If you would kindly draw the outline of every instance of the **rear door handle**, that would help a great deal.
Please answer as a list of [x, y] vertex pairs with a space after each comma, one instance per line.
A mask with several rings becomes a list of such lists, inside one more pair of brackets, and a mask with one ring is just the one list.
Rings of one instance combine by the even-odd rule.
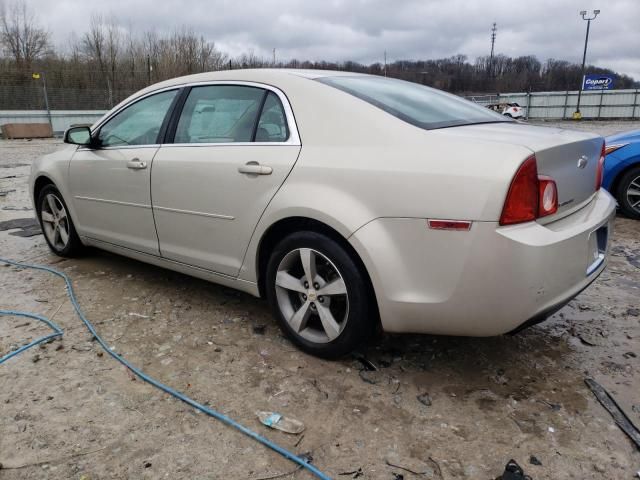
[[245, 174], [264, 175], [270, 175], [273, 171], [271, 167], [261, 165], [257, 162], [253, 161], [239, 167], [238, 168], [238, 172]]
[[135, 158], [127, 162], [127, 168], [132, 169], [144, 169], [147, 167], [147, 163], [143, 161], [142, 160], [141, 162], [139, 158]]

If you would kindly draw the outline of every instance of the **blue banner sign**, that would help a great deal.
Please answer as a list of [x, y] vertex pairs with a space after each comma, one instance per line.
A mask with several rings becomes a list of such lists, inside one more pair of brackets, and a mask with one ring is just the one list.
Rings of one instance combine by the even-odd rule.
[[613, 89], [614, 85], [614, 75], [604, 74], [588, 74], [583, 77], [583, 90], [608, 90]]

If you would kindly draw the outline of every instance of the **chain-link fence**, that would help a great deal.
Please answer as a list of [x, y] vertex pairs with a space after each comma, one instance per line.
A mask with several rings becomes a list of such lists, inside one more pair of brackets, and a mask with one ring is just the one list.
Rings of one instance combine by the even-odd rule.
[[5, 71], [0, 72], [0, 110], [39, 110], [43, 109], [56, 110], [108, 110], [125, 98], [151, 83], [148, 72], [133, 71], [117, 76], [94, 71], [76, 70], [78, 71], [49, 73], [45, 71], [29, 72]]

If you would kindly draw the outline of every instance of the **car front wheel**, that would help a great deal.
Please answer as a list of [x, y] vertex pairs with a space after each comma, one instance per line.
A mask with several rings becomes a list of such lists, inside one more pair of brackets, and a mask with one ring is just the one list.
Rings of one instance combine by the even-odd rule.
[[266, 294], [273, 312], [283, 332], [300, 348], [308, 353], [326, 358], [336, 358], [352, 351], [369, 337], [375, 326], [373, 315], [372, 300], [365, 275], [345, 248], [331, 237], [315, 232], [297, 232], [283, 239], [275, 248], [268, 263], [266, 274]]
[[60, 193], [56, 187], [52, 185], [47, 185], [40, 191], [36, 203], [37, 213], [40, 224], [46, 240], [51, 250], [57, 255], [65, 257], [72, 257], [78, 255], [82, 249], [82, 244], [77, 234], [66, 205]]
[[617, 193], [617, 200], [624, 214], [633, 219], [640, 219], [640, 165], [626, 172], [620, 181]]

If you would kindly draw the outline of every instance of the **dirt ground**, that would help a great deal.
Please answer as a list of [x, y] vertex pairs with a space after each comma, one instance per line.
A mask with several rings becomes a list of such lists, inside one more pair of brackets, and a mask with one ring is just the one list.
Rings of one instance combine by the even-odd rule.
[[[640, 469], [640, 453], [585, 386], [584, 379], [591, 376], [607, 388], [631, 419], [640, 426], [640, 222], [618, 217], [615, 222], [612, 256], [608, 268], [592, 286], [548, 321], [516, 335], [482, 339], [389, 334], [361, 353], [379, 369], [369, 372], [356, 357], [330, 363], [301, 353], [282, 337], [262, 300], [179, 274], [95, 250], [79, 260], [63, 260], [50, 254], [41, 235], [20, 238], [14, 230], [0, 232], [0, 256], [53, 266], [71, 276], [81, 307], [113, 349], [159, 380], [228, 415], [298, 454], [309, 452], [315, 465], [335, 479], [494, 479], [503, 472], [506, 462], [513, 457], [533, 479], [632, 479]], [[61, 280], [47, 273], [0, 266], [0, 308], [35, 312], [51, 318], [64, 329], [64, 337], [41, 348], [35, 347], [0, 366], [0, 479], [60, 479], [157, 478], [220, 479], [313, 478], [293, 464], [240, 433], [174, 399], [132, 376], [99, 348], [71, 308]], [[0, 193], [0, 221], [34, 217], [25, 187], [30, 163], [36, 157], [59, 147], [59, 141], [0, 141]], [[48, 332], [40, 323], [22, 318], [0, 316], [0, 355]], [[307, 429], [298, 437], [266, 428], [256, 420], [256, 410], [276, 411], [304, 422]], [[605, 134], [640, 127], [639, 123], [583, 123], [577, 125]]]

